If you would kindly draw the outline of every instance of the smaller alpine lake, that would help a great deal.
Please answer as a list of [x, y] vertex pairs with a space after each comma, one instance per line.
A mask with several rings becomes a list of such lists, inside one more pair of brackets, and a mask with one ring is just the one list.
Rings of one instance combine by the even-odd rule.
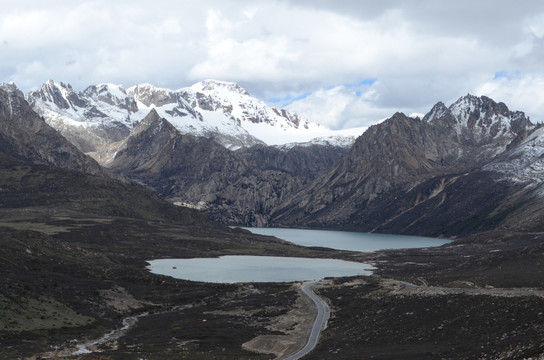
[[[360, 275], [371, 275], [374, 268], [369, 264], [333, 259], [325, 259], [290, 257], [254, 256], [231, 255], [216, 258], [162, 259], [148, 261], [148, 269], [153, 273], [191, 281], [218, 283], [258, 282], [284, 282], [316, 280], [328, 277], [342, 277]], [[444, 245], [449, 240], [407, 236], [375, 234], [335, 231], [268, 228], [244, 228], [258, 234], [275, 236], [298, 245], [327, 247], [332, 249], [369, 252], [384, 249], [409, 248], [419, 248]]]

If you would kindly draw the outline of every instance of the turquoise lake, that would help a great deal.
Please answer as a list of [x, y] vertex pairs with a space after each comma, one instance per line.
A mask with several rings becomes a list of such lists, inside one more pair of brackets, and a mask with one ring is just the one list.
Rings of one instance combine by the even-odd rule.
[[243, 227], [256, 234], [268, 235], [277, 237], [302, 246], [310, 246], [325, 247], [340, 250], [345, 250], [365, 252], [370, 252], [387, 249], [414, 248], [422, 248], [442, 245], [451, 241], [449, 240], [424, 237], [368, 233], [336, 231], [322, 230], [289, 229], [283, 228], [255, 228]]

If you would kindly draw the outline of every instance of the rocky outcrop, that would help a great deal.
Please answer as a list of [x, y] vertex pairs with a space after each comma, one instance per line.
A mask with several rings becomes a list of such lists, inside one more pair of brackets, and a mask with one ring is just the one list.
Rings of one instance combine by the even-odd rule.
[[23, 93], [12, 84], [2, 84], [0, 88], [0, 150], [6, 154], [17, 159], [35, 164], [45, 164], [65, 169], [73, 170], [90, 174], [103, 175], [104, 171], [93, 159], [81, 153], [78, 149], [55, 130], [45, 123], [43, 119], [33, 111], [25, 99]]
[[259, 145], [237, 151], [248, 163], [250, 167], [263, 170], [278, 170], [284, 172], [293, 176], [305, 179], [313, 179], [328, 170], [339, 161], [342, 157], [348, 153], [349, 149], [345, 147], [332, 145], [327, 145], [307, 144], [309, 145], [283, 146], [267, 146]]

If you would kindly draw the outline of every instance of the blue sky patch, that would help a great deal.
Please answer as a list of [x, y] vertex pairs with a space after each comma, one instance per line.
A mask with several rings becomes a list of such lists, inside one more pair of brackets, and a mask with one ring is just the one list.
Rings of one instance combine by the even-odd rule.
[[301, 100], [307, 98], [310, 94], [311, 96], [312, 92], [306, 92], [301, 94], [297, 95], [288, 94], [287, 96], [283, 97], [273, 98], [267, 99], [267, 102], [271, 103], [283, 108], [284, 107], [296, 101]]
[[503, 70], [495, 72], [494, 76], [494, 80], [500, 79], [503, 78], [509, 80], [520, 77], [521, 74], [520, 71], [517, 71], [509, 72], [505, 70]]
[[[346, 83], [339, 85], [330, 85], [323, 88], [326, 90], [330, 90], [339, 86], [342, 86], [347, 89], [355, 89], [354, 93], [358, 98], [364, 93], [359, 88], [372, 86], [377, 80], [377, 78], [367, 78], [351, 83]], [[291, 104], [296, 101], [302, 100], [314, 93], [312, 92], [305, 92], [301, 94], [295, 95], [289, 94], [283, 97], [270, 98], [265, 101], [278, 107], [283, 108]]]
[[353, 88], [367, 86], [372, 86], [377, 80], [377, 78], [368, 78], [357, 82], [344, 84], [345, 87], [348, 88]]

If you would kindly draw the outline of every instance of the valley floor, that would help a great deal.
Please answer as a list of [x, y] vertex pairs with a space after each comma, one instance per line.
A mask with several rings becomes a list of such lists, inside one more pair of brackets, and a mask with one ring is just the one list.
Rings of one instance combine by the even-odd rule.
[[[210, 229], [198, 225], [190, 226], [114, 217], [94, 217], [73, 213], [51, 213], [44, 210], [28, 209], [15, 212], [3, 211], [0, 215], [1, 240], [0, 319], [0, 359], [22, 359], [55, 358], [88, 360], [145, 359], [271, 359], [287, 354], [303, 344], [312, 316], [312, 304], [291, 284], [209, 284], [189, 282], [151, 274], [145, 268], [145, 260], [169, 256], [182, 257], [211, 256], [225, 254], [258, 254], [292, 256], [333, 257], [374, 263], [378, 269], [373, 276], [327, 280], [317, 292], [330, 304], [331, 316], [316, 348], [305, 359], [347, 358], [352, 359], [536, 359], [544, 357], [544, 282], [542, 234], [507, 234], [489, 233], [457, 241], [445, 246], [423, 250], [395, 250], [364, 254], [295, 247], [268, 237], [256, 237], [244, 231], [225, 228]], [[115, 329], [123, 329], [105, 341], [83, 348], [94, 353], [73, 354], [78, 345], [89, 344]]]

